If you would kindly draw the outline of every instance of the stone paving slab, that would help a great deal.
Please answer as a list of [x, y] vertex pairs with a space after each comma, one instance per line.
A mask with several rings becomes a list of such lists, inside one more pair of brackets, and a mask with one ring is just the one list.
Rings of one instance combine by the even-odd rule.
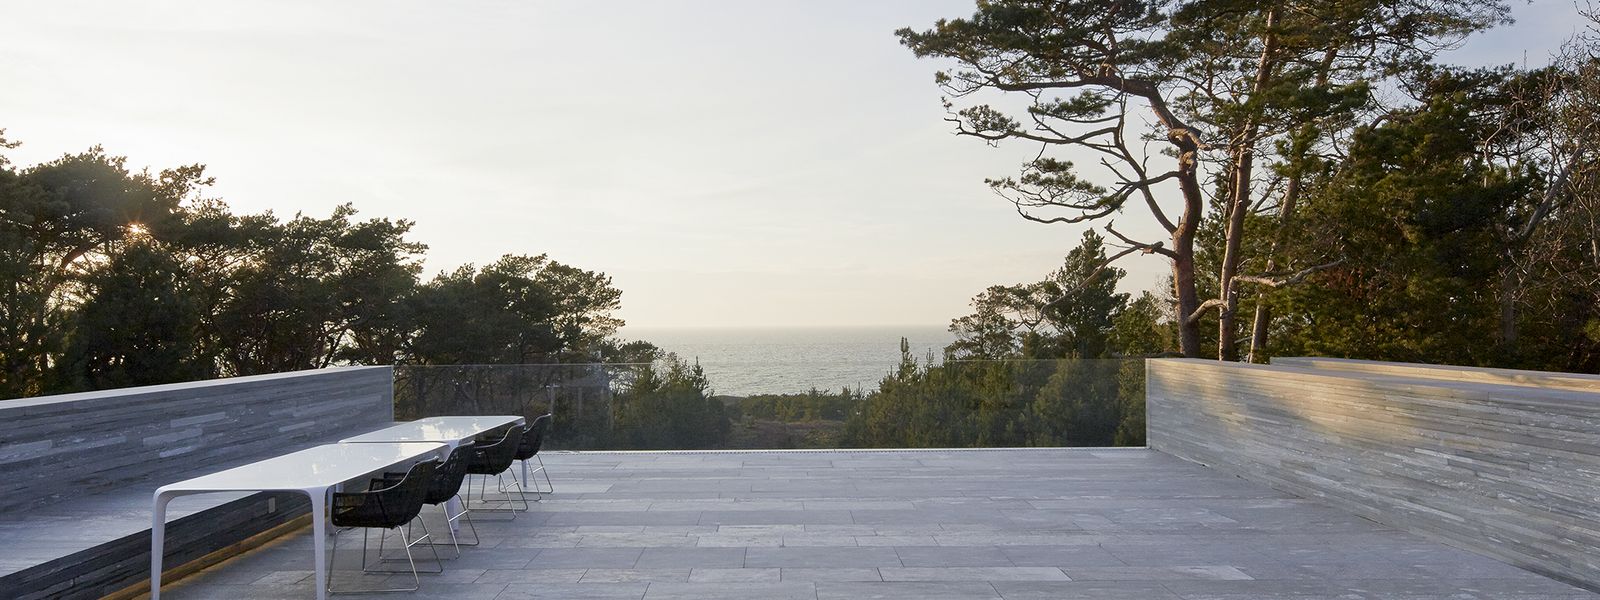
[[[483, 544], [445, 562], [446, 574], [425, 576], [419, 593], [370, 597], [507, 600], [550, 598], [659, 600], [674, 599], [1060, 599], [1244, 600], [1254, 598], [1468, 600], [1600, 599], [1596, 594], [1156, 452], [1139, 449], [1052, 450], [657, 453], [550, 453], [545, 459], [558, 490], [515, 519], [478, 519]], [[311, 598], [309, 532], [303, 531], [167, 587], [167, 598]], [[362, 576], [355, 571], [360, 535], [340, 537], [339, 582], [379, 588], [410, 576]]]

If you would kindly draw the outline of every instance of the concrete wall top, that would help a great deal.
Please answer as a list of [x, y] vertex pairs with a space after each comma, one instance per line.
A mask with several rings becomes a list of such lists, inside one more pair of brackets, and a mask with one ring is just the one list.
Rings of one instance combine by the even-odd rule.
[[305, 377], [316, 377], [335, 376], [341, 373], [366, 370], [379, 370], [392, 371], [392, 366], [348, 366], [224, 378], [125, 388], [120, 388], [31, 397], [18, 399], [0, 400], [0, 416], [11, 410], [94, 400], [121, 398], [198, 390], [208, 388]]
[[1320, 363], [1316, 366], [1291, 363], [1266, 365], [1185, 358], [1146, 359], [1150, 362], [1183, 363], [1185, 367], [1244, 374], [1279, 373], [1300, 380], [1333, 383], [1344, 386], [1421, 391], [1440, 399], [1487, 400], [1538, 407], [1556, 407], [1568, 405], [1587, 411], [1600, 407], [1600, 390], [1577, 389], [1567, 386], [1545, 386], [1532, 383], [1512, 383], [1487, 378], [1482, 380], [1433, 377], [1425, 375], [1432, 370], [1419, 369], [1412, 371], [1397, 369], [1383, 371], [1371, 370], [1324, 368]]
[[1272, 359], [1272, 365], [1323, 369], [1357, 373], [1405, 376], [1509, 385], [1554, 388], [1594, 392], [1600, 392], [1600, 375], [1511, 369], [1378, 361], [1322, 357], [1277, 357]]

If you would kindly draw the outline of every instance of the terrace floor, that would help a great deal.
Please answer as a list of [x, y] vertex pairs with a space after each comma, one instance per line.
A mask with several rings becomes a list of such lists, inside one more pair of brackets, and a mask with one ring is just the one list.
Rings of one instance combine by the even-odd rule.
[[[512, 521], [496, 514], [477, 519], [485, 543], [446, 563], [444, 575], [424, 575], [422, 591], [385, 598], [513, 599], [566, 598], [657, 600], [739, 598], [828, 600], [837, 599], [1243, 599], [1247, 598], [1574, 599], [1599, 595], [1143, 448], [1052, 450], [662, 453], [550, 453], [545, 457], [558, 491]], [[310, 532], [304, 530], [166, 587], [165, 598], [312, 598]], [[341, 537], [340, 569], [355, 569], [356, 551], [360, 535]], [[341, 571], [340, 584], [383, 586], [397, 581]]]

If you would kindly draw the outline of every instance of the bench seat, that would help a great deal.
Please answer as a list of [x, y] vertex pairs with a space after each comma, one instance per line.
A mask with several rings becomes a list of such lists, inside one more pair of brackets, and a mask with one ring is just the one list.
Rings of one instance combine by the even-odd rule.
[[[100, 598], [135, 585], [148, 577], [150, 558], [151, 507], [154, 490], [161, 485], [251, 462], [242, 460], [179, 474], [160, 482], [137, 483], [40, 507], [0, 514], [0, 540], [5, 540], [0, 557], [0, 599]], [[302, 493], [218, 493], [179, 497], [169, 505], [165, 564], [179, 567], [309, 514], [309, 503]]]

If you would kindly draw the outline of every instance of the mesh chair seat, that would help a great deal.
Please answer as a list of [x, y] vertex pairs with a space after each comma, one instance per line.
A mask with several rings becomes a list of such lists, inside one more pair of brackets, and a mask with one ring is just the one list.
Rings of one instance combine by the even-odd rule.
[[[552, 415], [547, 413], [534, 419], [530, 426], [530, 430], [523, 438], [517, 452], [516, 459], [524, 462], [524, 473], [530, 475], [528, 484], [532, 485], [533, 489], [540, 498], [547, 491], [538, 489], [537, 481], [532, 478], [531, 474], [542, 474], [549, 492], [553, 493], [553, 485], [539, 453], [542, 448], [542, 443], [547, 435], [552, 422]], [[538, 460], [539, 466], [531, 472], [527, 470], [527, 460]], [[516, 484], [520, 487], [523, 482]]]
[[334, 526], [390, 529], [406, 524], [419, 514], [435, 471], [439, 464], [436, 460], [416, 463], [406, 475], [396, 481], [382, 480], [388, 485], [363, 492], [341, 492], [333, 494], [331, 521]]
[[[374, 529], [396, 531], [401, 539], [413, 581], [412, 587], [358, 591], [367, 592], [390, 592], [413, 591], [420, 589], [420, 578], [410, 549], [413, 545], [430, 541], [426, 526], [422, 523], [423, 535], [413, 541], [407, 532], [408, 526], [420, 513], [430, 485], [440, 464], [436, 459], [415, 464], [403, 475], [396, 479], [382, 478], [373, 480], [369, 490], [361, 492], [337, 492], [333, 494], [330, 519], [333, 525], [335, 538], [329, 558], [330, 565], [337, 564], [338, 536], [339, 528], [361, 528], [364, 532]], [[362, 571], [373, 571], [367, 564], [367, 537], [364, 533], [362, 547]], [[335, 590], [332, 570], [326, 586], [329, 593], [338, 593], [356, 590]], [[384, 534], [379, 535], [378, 561], [382, 563]], [[433, 560], [439, 561], [435, 551]]]
[[509, 429], [498, 442], [486, 444], [474, 444], [465, 471], [470, 474], [483, 475], [497, 475], [509, 469], [515, 459], [516, 451], [529, 426], [516, 426]]
[[[467, 443], [454, 448], [443, 463], [435, 469], [426, 489], [423, 503], [429, 505], [437, 505], [448, 501], [458, 494], [468, 473], [468, 468], [474, 445]], [[403, 473], [387, 472], [382, 479], [375, 479], [374, 484], [389, 484], [405, 476]]]
[[551, 415], [547, 413], [538, 417], [529, 425], [528, 432], [523, 436], [515, 454], [515, 460], [527, 460], [537, 455], [542, 446], [542, 442], [549, 428], [551, 421]]
[[[498, 508], [488, 506], [487, 491], [487, 480], [489, 476], [498, 476], [510, 470], [523, 439], [531, 429], [530, 425], [512, 426], [496, 441], [475, 444], [470, 455], [467, 467], [468, 474], [481, 476], [478, 504], [470, 509], [474, 511], [501, 512], [509, 512], [514, 520], [516, 509], [508, 508], [513, 502], [509, 499], [496, 501]], [[519, 494], [523, 511], [528, 509], [527, 499]]]
[[[458, 557], [461, 553], [460, 546], [474, 546], [479, 544], [479, 539], [468, 510], [463, 502], [458, 513], [452, 515], [447, 504], [452, 498], [457, 498], [468, 474], [467, 468], [472, 456], [473, 444], [468, 442], [454, 448], [443, 463], [436, 468], [427, 488], [423, 502], [428, 505], [441, 506], [444, 512], [448, 532], [451, 539], [448, 545], [454, 548]], [[455, 521], [464, 517], [472, 533], [472, 541], [466, 543], [457, 537]], [[390, 472], [384, 474], [383, 479], [374, 479], [374, 485], [388, 485], [404, 477], [404, 473]], [[446, 545], [431, 542], [430, 545]]]

